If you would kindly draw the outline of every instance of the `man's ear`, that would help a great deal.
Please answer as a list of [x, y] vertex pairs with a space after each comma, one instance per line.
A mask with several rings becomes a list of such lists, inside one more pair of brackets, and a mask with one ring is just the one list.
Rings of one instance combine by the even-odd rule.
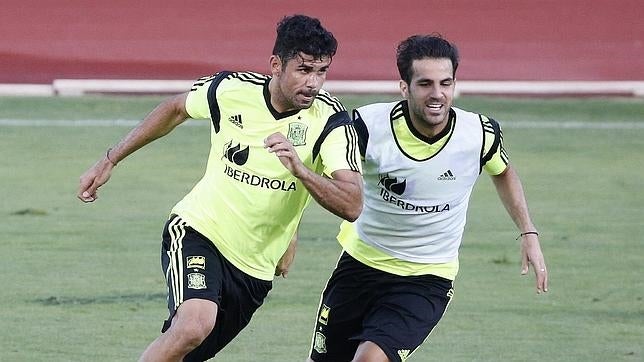
[[408, 87], [407, 83], [403, 80], [400, 80], [399, 85], [401, 93], [401, 95], [404, 97], [402, 98], [408, 99]]
[[271, 73], [273, 77], [275, 77], [279, 76], [281, 72], [282, 64], [280, 57], [276, 55], [271, 55], [270, 60], [269, 58]]

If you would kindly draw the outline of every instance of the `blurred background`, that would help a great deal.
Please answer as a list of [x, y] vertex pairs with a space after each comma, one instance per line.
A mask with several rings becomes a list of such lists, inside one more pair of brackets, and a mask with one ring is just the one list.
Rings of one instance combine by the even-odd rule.
[[3, 0], [0, 15], [0, 83], [21, 84], [48, 84], [57, 79], [133, 79], [192, 80], [224, 69], [266, 72], [275, 36], [275, 25], [284, 15], [301, 13], [320, 18], [322, 22], [339, 39], [339, 49], [329, 76], [330, 80], [396, 80], [395, 47], [399, 41], [412, 34], [437, 32], [456, 43], [461, 52], [462, 62], [458, 73], [459, 80], [504, 81], [644, 81], [644, 24], [641, 20], [644, 2], [637, 0], [539, 0], [535, 1], [485, 0], [316, 1], [300, 0], [259, 1], [245, 0], [168, 0], [161, 2], [149, 0], [130, 1], [126, 0]]

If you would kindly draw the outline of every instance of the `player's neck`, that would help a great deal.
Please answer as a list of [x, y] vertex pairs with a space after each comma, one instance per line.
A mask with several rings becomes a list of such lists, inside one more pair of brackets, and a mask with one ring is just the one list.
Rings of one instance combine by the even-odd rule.
[[417, 132], [429, 139], [431, 139], [442, 133], [446, 128], [449, 123], [449, 117], [447, 117], [438, 123], [430, 123], [418, 120], [417, 120], [412, 116], [410, 120], [413, 126]]
[[271, 105], [277, 112], [282, 113], [293, 110], [295, 109], [290, 102], [287, 101], [280, 89], [278, 83], [275, 78], [271, 78], [268, 85], [269, 95], [270, 99], [269, 100]]

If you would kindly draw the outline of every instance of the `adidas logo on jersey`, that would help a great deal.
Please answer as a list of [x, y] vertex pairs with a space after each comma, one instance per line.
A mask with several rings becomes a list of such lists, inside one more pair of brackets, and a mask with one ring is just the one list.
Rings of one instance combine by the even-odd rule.
[[448, 170], [445, 172], [437, 178], [437, 180], [444, 181], [449, 181], [456, 180], [456, 178], [453, 174], [451, 170]]
[[228, 122], [229, 121], [236, 126], [242, 129], [243, 129], [242, 118], [242, 116], [240, 115], [233, 115], [228, 118]]

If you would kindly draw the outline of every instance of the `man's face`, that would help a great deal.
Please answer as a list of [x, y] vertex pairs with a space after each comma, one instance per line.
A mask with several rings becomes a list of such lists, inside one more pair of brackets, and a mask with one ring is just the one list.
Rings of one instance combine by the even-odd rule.
[[286, 64], [282, 64], [281, 59], [275, 56], [271, 57], [271, 64], [273, 77], [277, 82], [277, 94], [272, 94], [273, 105], [278, 111], [282, 112], [295, 109], [305, 109], [310, 107], [321, 88], [326, 78], [327, 72], [333, 58], [326, 56], [319, 59], [300, 52], [297, 56], [289, 60]]
[[453, 75], [453, 67], [449, 58], [426, 58], [412, 61], [413, 72], [410, 84], [401, 81], [400, 85], [402, 94], [408, 101], [411, 119], [417, 130], [429, 137], [433, 136], [440, 132], [447, 123], [454, 96], [455, 82]]

